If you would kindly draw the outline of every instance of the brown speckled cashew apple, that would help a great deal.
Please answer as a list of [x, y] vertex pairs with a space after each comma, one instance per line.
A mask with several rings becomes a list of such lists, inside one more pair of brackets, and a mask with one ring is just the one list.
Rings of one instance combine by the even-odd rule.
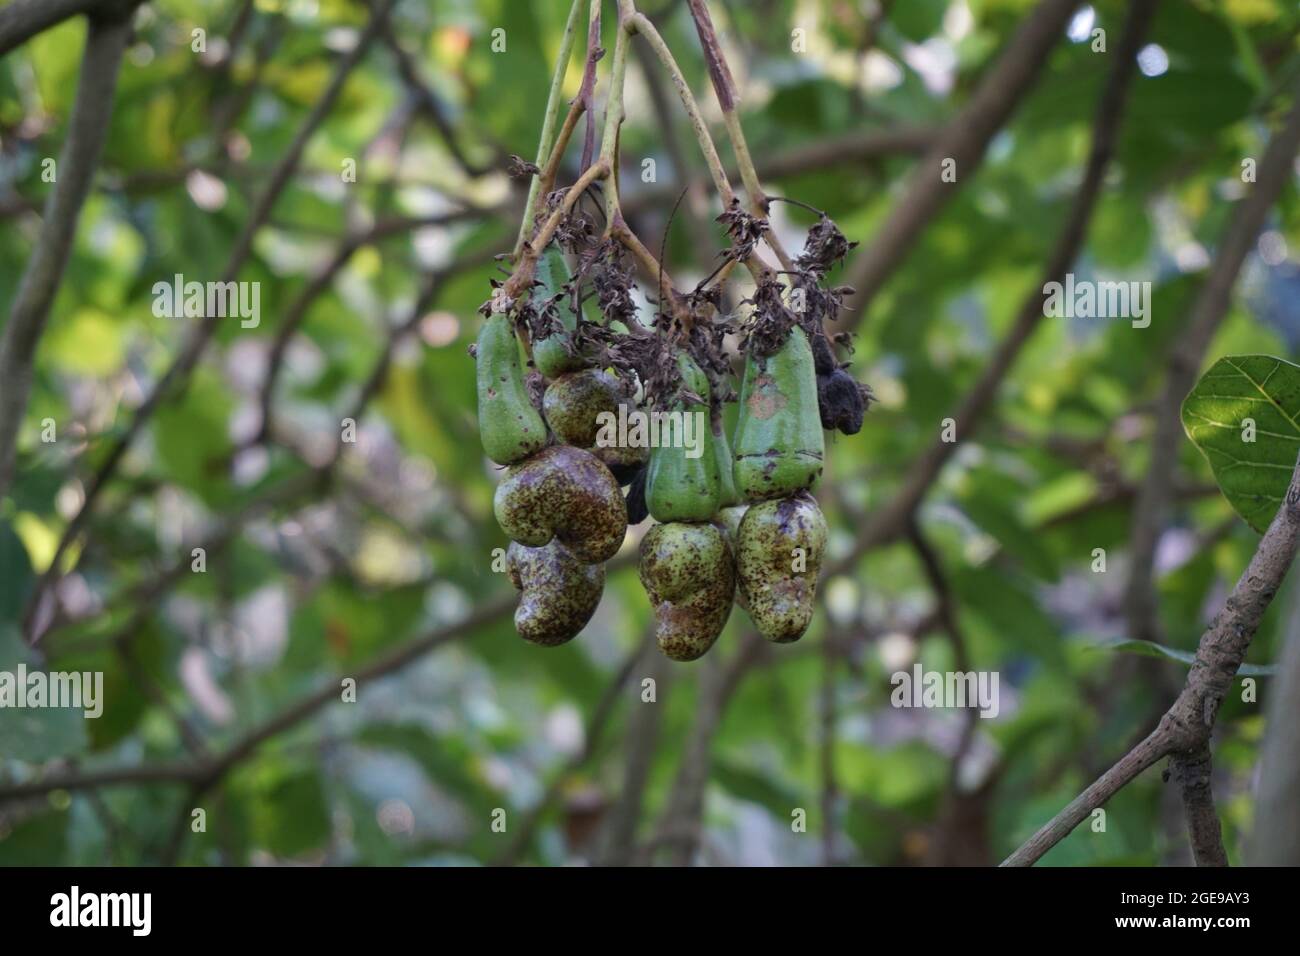
[[734, 553], [724, 528], [716, 520], [722, 486], [715, 434], [709, 422], [710, 383], [696, 361], [683, 350], [677, 358], [683, 386], [704, 400], [693, 405], [678, 401], [677, 411], [700, 417], [704, 424], [699, 457], [691, 459], [683, 447], [657, 447], [652, 453], [646, 474], [646, 498], [650, 514], [662, 523], [653, 526], [642, 541], [639, 574], [653, 607], [658, 645], [665, 655], [676, 661], [694, 661], [708, 651], [717, 640], [729, 616], [735, 593]]
[[495, 491], [494, 513], [502, 529], [514, 541], [529, 547], [542, 547], [556, 537], [582, 563], [603, 562], [613, 557], [621, 546], [627, 527], [626, 505], [618, 484], [607, 467], [588, 452], [565, 445], [554, 445], [543, 449], [523, 462], [509, 468]]
[[653, 526], [642, 541], [639, 575], [653, 608], [658, 646], [668, 658], [678, 661], [695, 661], [712, 647], [728, 619], [733, 601], [735, 578], [731, 549], [723, 531], [714, 524], [700, 522], [675, 522]]
[[569, 550], [556, 539], [541, 548], [531, 548], [512, 542], [507, 551], [507, 571], [514, 587], [521, 592], [520, 601], [514, 616], [516, 630], [526, 641], [543, 646], [556, 646], [571, 640], [587, 625], [600, 601], [605, 579], [605, 567], [600, 564], [585, 564], [577, 560]]
[[736, 560], [740, 588], [752, 620], [764, 638], [777, 643], [797, 641], [807, 629], [813, 614], [818, 575], [828, 536], [828, 528], [822, 513], [811, 496], [804, 492], [786, 498], [763, 501], [750, 506], [740, 524]]
[[607, 371], [593, 368], [559, 375], [546, 389], [543, 400], [543, 415], [559, 443], [590, 451], [617, 474], [620, 470], [644, 464], [649, 456], [649, 449], [643, 446], [597, 446], [597, 440], [602, 429], [600, 416], [606, 412], [618, 418], [619, 406], [627, 399], [618, 379]]
[[799, 640], [811, 622], [819, 569], [828, 534], [825, 520], [810, 492], [822, 473], [824, 441], [818, 407], [814, 357], [803, 329], [796, 324], [767, 358], [751, 353], [747, 361], [736, 434], [734, 478], [738, 492], [751, 502], [736, 531], [737, 570], [742, 600], [759, 632], [769, 641], [784, 643]]

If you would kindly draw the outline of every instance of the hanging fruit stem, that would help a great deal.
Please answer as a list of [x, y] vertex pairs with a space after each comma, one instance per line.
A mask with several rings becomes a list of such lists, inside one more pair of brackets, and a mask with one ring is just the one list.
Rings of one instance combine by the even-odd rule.
[[[537, 153], [536, 164], [539, 168], [547, 163], [553, 152], [562, 152], [563, 146], [558, 150], [553, 149], [557, 144], [555, 125], [559, 115], [561, 93], [575, 38], [577, 19], [583, 0], [573, 0], [566, 24], [552, 77]], [[520, 228], [512, 258], [517, 261], [530, 229], [539, 192], [544, 196], [538, 177], [533, 177], [525, 206], [526, 214]]]

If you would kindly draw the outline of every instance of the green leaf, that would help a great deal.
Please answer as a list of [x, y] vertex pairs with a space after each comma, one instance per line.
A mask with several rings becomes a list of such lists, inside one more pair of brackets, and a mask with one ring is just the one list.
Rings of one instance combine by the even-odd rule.
[[1058, 626], [1042, 607], [1032, 585], [1022, 579], [1012, 569], [987, 566], [953, 567], [950, 577], [952, 587], [958, 598], [964, 623], [1007, 647], [1032, 656], [1048, 667], [1063, 668], [1065, 660]]
[[447, 789], [476, 807], [492, 807], [494, 794], [490, 787], [481, 779], [473, 768], [474, 755], [465, 741], [449, 736], [440, 739], [418, 725], [410, 723], [386, 723], [367, 726], [356, 738], [357, 743], [402, 754], [416, 761], [425, 772], [429, 780]]
[[[1204, 374], [1182, 404], [1182, 422], [1189, 437], [1209, 461], [1216, 481], [1232, 507], [1258, 532], [1264, 532], [1284, 499], [1300, 446], [1300, 366], [1265, 354], [1223, 357]], [[1248, 428], [1253, 422], [1253, 436]]]
[[231, 444], [228, 434], [228, 420], [233, 408], [233, 400], [218, 377], [201, 369], [193, 377], [183, 397], [179, 400], [163, 403], [154, 417], [154, 436], [160, 460], [173, 480], [201, 496], [206, 503], [215, 506], [225, 504], [231, 496], [224, 463], [230, 455]]
[[[84, 717], [84, 711], [66, 707], [26, 706], [5, 709], [0, 717], [0, 757], [38, 763], [55, 758], [80, 755], [86, 749], [88, 720]], [[25, 680], [37, 672], [49, 673], [20, 638], [16, 626], [0, 626], [0, 671], [8, 672], [16, 685], [20, 674], [17, 666], [22, 663], [27, 670], [21, 673]]]
[[8, 521], [0, 521], [0, 621], [17, 621], [28, 598], [33, 582], [33, 572], [28, 552]]
[[67, 848], [68, 836], [69, 814], [59, 809], [30, 817], [19, 823], [12, 831], [0, 836], [0, 866], [10, 867], [29, 866], [50, 866], [60, 862]]
[[972, 521], [993, 537], [1011, 554], [1021, 561], [1027, 570], [1044, 580], [1055, 581], [1060, 577], [1056, 559], [1039, 534], [1029, 528], [1018, 513], [1018, 506], [1023, 499], [1019, 496], [1007, 494], [1010, 481], [1006, 475], [989, 470], [971, 473], [967, 487], [963, 489], [960, 497], [961, 507]]
[[737, 798], [763, 806], [779, 819], [789, 821], [792, 810], [800, 805], [800, 798], [769, 772], [752, 769], [736, 762], [719, 760], [714, 768], [714, 780]]
[[[1190, 667], [1195, 661], [1195, 653], [1171, 648], [1151, 641], [1122, 639], [1095, 645], [1101, 649], [1138, 654], [1144, 656], [1171, 659]], [[1238, 676], [1247, 677], [1270, 677], [1276, 674], [1276, 665], [1258, 665], [1242, 663], [1237, 672]]]
[[253, 789], [252, 829], [256, 844], [279, 856], [289, 857], [321, 846], [329, 836], [331, 823], [329, 807], [320, 777], [316, 769], [283, 770], [276, 768], [273, 772], [257, 774]]
[[947, 0], [911, 0], [911, 2], [898, 4], [889, 10], [889, 19], [902, 35], [911, 41], [918, 43], [933, 35], [941, 27], [948, 5]]

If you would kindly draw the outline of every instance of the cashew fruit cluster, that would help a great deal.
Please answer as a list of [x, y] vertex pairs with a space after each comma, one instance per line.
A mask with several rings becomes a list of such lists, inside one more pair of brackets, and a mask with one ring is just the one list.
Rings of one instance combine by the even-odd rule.
[[[826, 271], [848, 245], [826, 219], [810, 235], [793, 284], [810, 293], [814, 316], [790, 312], [788, 291], [770, 276], [759, 282], [745, 334], [736, 423], [729, 441], [723, 410], [736, 396], [722, 339], [738, 327], [725, 321], [701, 331], [717, 301], [693, 299], [691, 322], [680, 326], [661, 311], [654, 330], [640, 324], [631, 295], [632, 273], [610, 241], [593, 249], [576, 228], [564, 243], [580, 257], [576, 279], [556, 241], [533, 260], [536, 281], [504, 312], [488, 311], [476, 347], [479, 422], [484, 452], [504, 469], [494, 496], [494, 516], [510, 540], [505, 569], [520, 598], [514, 624], [521, 637], [540, 646], [564, 645], [590, 623], [602, 597], [606, 563], [621, 549], [628, 525], [654, 521], [640, 540], [638, 573], [652, 610], [656, 640], [662, 653], [676, 661], [694, 661], [712, 649], [738, 604], [764, 638], [778, 644], [799, 640], [811, 624], [829, 528], [812, 494], [824, 472], [824, 428], [850, 435], [858, 431], [871, 396], [839, 363], [820, 322], [837, 309], [839, 292], [822, 285]], [[623, 429], [632, 415], [667, 422], [653, 441], [641, 443], [623, 432], [611, 443], [606, 431], [613, 420]], [[529, 346], [531, 374], [525, 379], [521, 340]], [[602, 319], [584, 317], [593, 298]]]
[[742, 599], [758, 631], [767, 640], [785, 644], [799, 639], [811, 623], [819, 570], [828, 535], [827, 524], [811, 493], [823, 471], [824, 442], [813, 354], [805, 331], [796, 325], [771, 356], [747, 356], [736, 433], [734, 477], [737, 490], [750, 504], [736, 530], [737, 571]]
[[605, 576], [603, 564], [620, 549], [627, 529], [627, 510], [621, 487], [607, 464], [589, 450], [595, 443], [594, 422], [598, 413], [617, 404], [617, 382], [598, 370], [574, 367], [569, 342], [556, 342], [547, 366], [556, 375], [541, 403], [546, 419], [534, 404], [525, 380], [514, 318], [505, 311], [489, 311], [475, 346], [480, 436], [487, 457], [506, 468], [494, 495], [494, 515], [511, 542], [506, 554], [506, 571], [521, 596], [515, 619], [516, 629], [527, 641], [551, 647], [572, 639], [588, 624], [600, 600]]
[[645, 496], [649, 513], [657, 522], [641, 541], [639, 575], [654, 612], [656, 640], [661, 651], [675, 661], [697, 660], [714, 645], [730, 614], [735, 588], [734, 552], [725, 530], [713, 522], [723, 496], [722, 470], [731, 463], [719, 457], [719, 448], [725, 448], [725, 436], [714, 433], [709, 380], [690, 355], [683, 352], [676, 358], [683, 388], [703, 400], [676, 402], [672, 411], [695, 416], [697, 444], [692, 450], [680, 442], [653, 449], [646, 473]]

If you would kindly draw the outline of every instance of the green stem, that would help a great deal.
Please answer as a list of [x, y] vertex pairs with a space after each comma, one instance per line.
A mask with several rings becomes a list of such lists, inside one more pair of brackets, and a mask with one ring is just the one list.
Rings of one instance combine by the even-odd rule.
[[514, 271], [503, 287], [505, 296], [512, 301], [531, 289], [535, 274], [536, 262], [552, 238], [562, 219], [570, 214], [573, 208], [586, 190], [595, 180], [606, 178], [610, 171], [608, 163], [602, 157], [592, 164], [566, 192], [560, 207], [553, 211], [532, 241], [524, 245]]
[[[738, 112], [739, 94], [723, 52], [705, 0], [687, 0], [700, 39], [711, 81], [724, 117], [725, 126], [734, 151], [744, 187], [749, 198], [751, 213], [762, 217], [768, 217], [768, 203], [749, 152]], [[768, 228], [765, 238], [786, 271], [792, 269], [791, 259], [773, 230]]]
[[627, 61], [627, 49], [631, 34], [629, 18], [633, 11], [629, 0], [619, 0], [619, 11], [609, 90], [607, 99], [600, 157], [607, 165], [610, 170], [605, 191], [606, 235], [610, 234], [619, 213], [617, 159], [618, 133], [624, 117], [623, 95]]
[[669, 74], [687, 115], [713, 181], [722, 201], [724, 210], [729, 207], [734, 194], [706, 123], [690, 88], [671, 51], [652, 22], [640, 12], [630, 19], [634, 29], [645, 38], [661, 64]]
[[[757, 216], [769, 217], [769, 203], [759, 180], [736, 109], [724, 112], [724, 122], [733, 147], [743, 184], [750, 200], [751, 212]], [[776, 234], [774, 229], [769, 226], [764, 237], [786, 271], [793, 270], [792, 261]]]
[[[628, 19], [632, 29], [643, 36], [670, 77], [682, 103], [722, 203], [724, 211], [729, 208], [736, 197], [697, 102], [676, 59], [658, 31], [649, 19], [639, 12], [633, 12]], [[771, 274], [771, 269], [757, 253], [752, 253], [744, 262], [756, 281]], [[747, 162], [752, 173], [753, 167], [746, 148], [741, 165], [742, 173]], [[729, 74], [721, 80], [723, 90], [728, 89], [731, 82]], [[719, 101], [725, 104], [734, 102], [719, 92]], [[730, 272], [729, 265], [722, 275]]]
[[[554, 146], [557, 132], [556, 125], [561, 105], [563, 81], [568, 69], [575, 38], [578, 14], [583, 5], [583, 0], [573, 0], [567, 20], [548, 95], [547, 105], [536, 160], [539, 170], [547, 164]], [[512, 257], [517, 260], [531, 226], [540, 183], [538, 175], [531, 179], [525, 211]]]

